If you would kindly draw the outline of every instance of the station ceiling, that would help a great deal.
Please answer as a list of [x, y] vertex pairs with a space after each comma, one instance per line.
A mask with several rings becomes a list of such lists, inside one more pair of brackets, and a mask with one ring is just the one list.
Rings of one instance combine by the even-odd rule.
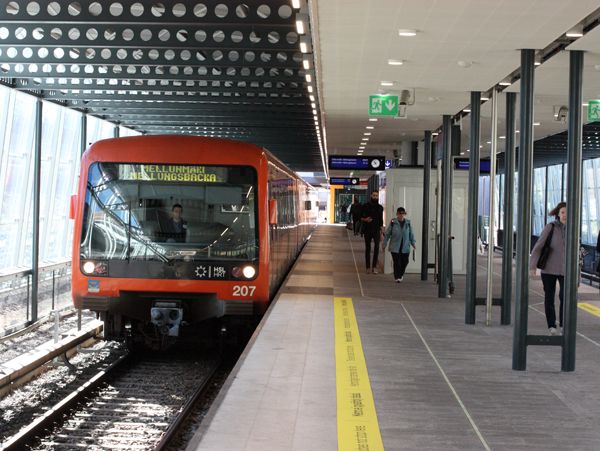
[[[469, 106], [469, 91], [487, 92], [511, 76], [512, 85], [501, 89], [517, 92], [521, 47], [539, 50], [541, 65], [536, 68], [534, 131], [537, 163], [564, 159], [566, 144], [566, 123], [554, 120], [555, 107], [568, 105], [568, 49], [585, 50], [584, 99], [600, 98], [600, 2], [594, 0], [317, 0], [101, 1], [62, 1], [0, 0], [0, 78], [4, 84], [146, 133], [184, 133], [240, 139], [268, 148], [295, 171], [323, 171], [327, 154], [354, 154], [364, 145], [364, 155], [388, 155], [404, 141], [421, 141], [425, 130], [437, 130], [443, 114], [454, 115], [462, 128], [462, 151], [468, 156], [469, 115], [461, 113]], [[375, 123], [368, 120], [368, 96], [380, 93], [401, 94], [404, 90], [410, 94], [405, 119], [381, 118]], [[488, 101], [482, 105], [482, 156], [490, 150], [491, 112]], [[597, 126], [585, 127], [584, 148], [588, 156], [596, 152]], [[585, 36], [565, 39], [565, 32], [582, 25]], [[499, 135], [503, 129], [503, 97], [499, 100]], [[399, 30], [415, 30], [415, 37], [401, 37]], [[297, 20], [305, 25], [303, 34], [297, 28]]]
[[[0, 78], [9, 86], [145, 133], [173, 133], [223, 137], [247, 141], [269, 149], [296, 171], [323, 170], [323, 157], [319, 143], [320, 126], [316, 127], [315, 118], [320, 110], [317, 89], [309, 93], [309, 78], [315, 76], [307, 5], [293, 9], [290, 0], [192, 1], [49, 1], [1, 0], [0, 5]], [[305, 30], [297, 30], [296, 20], [304, 21]]]

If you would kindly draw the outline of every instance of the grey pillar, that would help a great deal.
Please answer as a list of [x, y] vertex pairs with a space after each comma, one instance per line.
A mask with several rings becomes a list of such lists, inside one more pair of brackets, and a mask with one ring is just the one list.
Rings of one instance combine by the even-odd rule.
[[466, 285], [465, 308], [465, 324], [474, 324], [476, 318], [475, 314], [476, 296], [477, 260], [477, 250], [478, 220], [477, 216], [480, 166], [480, 120], [481, 92], [474, 90], [471, 94], [470, 133], [470, 156], [468, 188], [468, 210], [467, 225], [468, 229], [467, 248], [467, 262]]
[[37, 98], [35, 112], [35, 126], [34, 149], [33, 200], [33, 216], [32, 247], [32, 273], [31, 296], [31, 321], [36, 322], [38, 318], [38, 302], [39, 280], [39, 252], [40, 230], [40, 195], [41, 173], [42, 129], [42, 118], [43, 104], [41, 100]]
[[517, 230], [516, 281], [515, 323], [513, 345], [513, 370], [525, 370], [527, 345], [529, 279], [528, 264], [530, 250], [531, 234], [533, 148], [533, 104], [534, 82], [534, 63], [535, 51], [531, 49], [522, 49], [521, 55], [520, 104], [520, 141], [518, 159], [519, 176], [518, 197], [518, 204], [519, 218]]
[[442, 132], [443, 142], [442, 175], [441, 200], [440, 241], [440, 256], [438, 297], [442, 298], [446, 298], [448, 294], [449, 245], [451, 212], [450, 213], [452, 189], [451, 182], [451, 115], [444, 115]]
[[429, 207], [431, 164], [432, 131], [427, 130], [424, 135], [424, 163], [423, 186], [423, 201], [422, 236], [420, 245], [422, 250], [421, 273], [421, 280], [426, 281], [428, 278], [428, 254], [429, 232]]
[[584, 55], [582, 51], [570, 51], [569, 82], [568, 146], [568, 160], [567, 221], [566, 268], [565, 279], [563, 353], [562, 351], [561, 367], [562, 371], [575, 371], [575, 358], [577, 306], [578, 256], [580, 242], [582, 185], [582, 120], [581, 115], [582, 93], [582, 78]]
[[80, 140], [80, 154], [82, 155], [85, 151], [87, 148], [87, 113], [83, 112], [85, 113], [82, 113], [80, 125], [81, 129]]
[[515, 115], [516, 93], [508, 92], [506, 95], [506, 132], [504, 162], [504, 218], [503, 225], [504, 233], [502, 269], [502, 296], [501, 325], [510, 325], [512, 292], [513, 241], [514, 190], [515, 172], [515, 148], [514, 144], [515, 128]]
[[114, 138], [118, 138], [120, 135], [120, 131], [119, 126], [118, 124], [114, 124], [114, 135], [113, 133]]

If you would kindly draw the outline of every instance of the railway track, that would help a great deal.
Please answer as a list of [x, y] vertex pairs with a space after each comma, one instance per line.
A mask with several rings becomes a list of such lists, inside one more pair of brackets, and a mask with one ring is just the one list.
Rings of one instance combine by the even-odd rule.
[[220, 362], [216, 358], [205, 360], [192, 360], [188, 357], [146, 357], [124, 356], [107, 369], [99, 372], [81, 387], [76, 390], [18, 434], [4, 443], [4, 451], [25, 449], [46, 450], [89, 450], [112, 449], [161, 450], [165, 447], [196, 401], [207, 387]]

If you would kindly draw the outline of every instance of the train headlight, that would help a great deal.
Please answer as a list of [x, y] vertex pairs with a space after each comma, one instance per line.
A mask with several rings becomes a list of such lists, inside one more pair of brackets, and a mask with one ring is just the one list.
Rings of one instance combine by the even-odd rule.
[[242, 271], [245, 278], [250, 279], [254, 277], [256, 273], [256, 271], [254, 267], [250, 265], [244, 266]]
[[103, 262], [85, 261], [82, 266], [83, 272], [87, 275], [93, 275], [106, 276], [108, 273], [108, 266], [107, 262]]
[[87, 274], [93, 274], [96, 266], [94, 262], [90, 261], [88, 261], [83, 264], [83, 271]]

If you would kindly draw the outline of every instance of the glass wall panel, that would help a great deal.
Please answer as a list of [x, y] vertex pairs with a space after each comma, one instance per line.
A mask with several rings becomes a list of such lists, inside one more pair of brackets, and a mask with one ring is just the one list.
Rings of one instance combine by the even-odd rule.
[[[546, 214], [554, 208], [559, 202], [563, 200], [562, 195], [562, 171], [563, 164], [548, 166], [548, 170], [547, 191], [548, 189], [547, 197]], [[547, 221], [551, 221], [551, 218], [548, 218]]]
[[87, 147], [99, 140], [103, 139], [112, 138], [114, 137], [114, 124], [104, 120], [88, 115], [87, 120], [87, 133], [86, 137], [87, 143]]
[[534, 168], [533, 187], [533, 195], [532, 204], [533, 216], [532, 233], [535, 235], [539, 235], [545, 224], [545, 221], [547, 214], [545, 206], [546, 182], [546, 167]]

